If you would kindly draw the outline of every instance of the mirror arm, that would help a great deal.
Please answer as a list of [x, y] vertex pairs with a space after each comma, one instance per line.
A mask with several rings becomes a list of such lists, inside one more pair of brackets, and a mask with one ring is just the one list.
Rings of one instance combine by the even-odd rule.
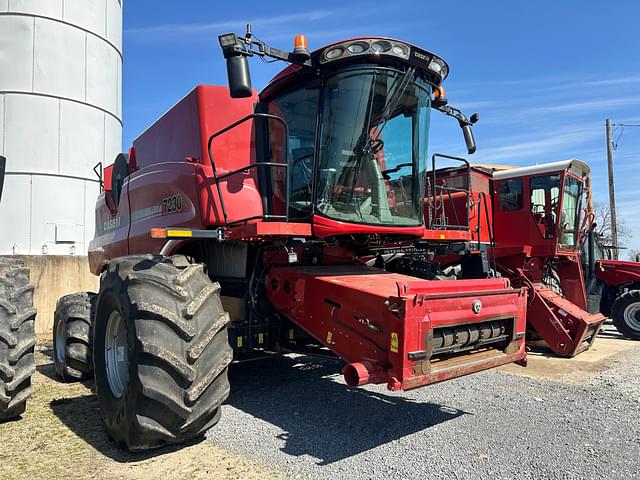
[[224, 42], [223, 38], [231, 40], [223, 46], [223, 53], [225, 58], [241, 55], [247, 57], [258, 56], [271, 58], [275, 60], [280, 60], [307, 67], [312, 67], [312, 63], [310, 58], [306, 59], [300, 58], [291, 52], [287, 52], [269, 46], [262, 41], [252, 37], [250, 27], [244, 37], [233, 34], [227, 34], [219, 36], [221, 44]]
[[472, 125], [472, 123], [466, 116], [463, 112], [456, 108], [452, 107], [448, 105], [441, 105], [443, 106], [433, 107], [435, 108], [444, 114], [452, 117], [456, 119], [461, 127], [468, 125]]
[[473, 138], [473, 134], [471, 126], [476, 122], [478, 117], [477, 114], [472, 115], [470, 120], [463, 112], [456, 108], [452, 107], [447, 104], [442, 105], [437, 105], [433, 107], [446, 115], [455, 118], [458, 122], [461, 129], [462, 129], [469, 155], [475, 153], [476, 149], [475, 139]]

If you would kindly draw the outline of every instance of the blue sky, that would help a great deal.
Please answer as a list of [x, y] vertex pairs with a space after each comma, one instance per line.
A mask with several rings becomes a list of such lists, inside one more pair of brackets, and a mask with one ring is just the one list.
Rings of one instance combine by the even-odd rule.
[[[245, 23], [251, 21], [255, 35], [277, 48], [290, 50], [295, 33], [306, 33], [311, 50], [347, 38], [370, 35], [400, 38], [440, 54], [449, 62], [451, 73], [445, 85], [450, 103], [470, 113], [479, 112], [481, 119], [475, 128], [478, 151], [471, 160], [477, 162], [523, 165], [573, 158], [584, 159], [592, 168], [596, 201], [607, 202], [605, 118], [610, 116], [614, 123], [640, 124], [640, 40], [638, 36], [639, 2], [633, 0], [604, 2], [569, 0], [454, 2], [413, 1], [324, 2], [213, 2], [209, 0], [192, 0], [188, 2], [137, 0], [124, 3], [124, 147], [128, 146], [136, 136], [194, 86], [200, 83], [226, 85], [225, 65], [217, 42], [217, 34], [229, 32], [243, 33]], [[615, 155], [618, 211], [634, 235], [628, 246], [640, 250], [640, 127], [614, 130], [618, 146]], [[433, 112], [430, 150], [464, 155], [464, 143], [456, 122]], [[254, 87], [261, 89], [285, 64], [279, 63], [267, 65], [255, 60], [251, 64]]]

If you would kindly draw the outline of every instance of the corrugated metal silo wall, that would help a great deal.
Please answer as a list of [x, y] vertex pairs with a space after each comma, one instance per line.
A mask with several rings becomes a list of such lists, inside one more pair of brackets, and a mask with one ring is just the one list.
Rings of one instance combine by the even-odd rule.
[[36, 255], [44, 253], [58, 255], [85, 254], [94, 232], [94, 203], [99, 189], [92, 167], [99, 162], [110, 163], [121, 149], [122, 0], [0, 0], [0, 154], [7, 157], [7, 174], [0, 212], [0, 254]]

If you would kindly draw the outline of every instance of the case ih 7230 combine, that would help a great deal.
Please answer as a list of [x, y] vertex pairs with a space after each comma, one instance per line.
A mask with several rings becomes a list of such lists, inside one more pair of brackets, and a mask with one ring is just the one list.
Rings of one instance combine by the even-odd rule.
[[[385, 384], [392, 390], [410, 389], [525, 359], [527, 294], [545, 297], [530, 304], [563, 316], [550, 294], [540, 288], [546, 263], [538, 266], [539, 274], [528, 275], [532, 255], [556, 256], [555, 243], [541, 231], [558, 210], [568, 179], [540, 187], [545, 202], [528, 214], [547, 243], [538, 250], [525, 242], [506, 250], [504, 268], [518, 284], [487, 267], [485, 257], [494, 239], [487, 229], [492, 222], [487, 216], [475, 243], [471, 225], [447, 220], [490, 211], [489, 180], [478, 191], [483, 195], [472, 197], [468, 183], [460, 187], [442, 181], [450, 172], [428, 162], [427, 145], [431, 108], [456, 118], [462, 128], [469, 152], [476, 150], [470, 127], [474, 120], [448, 105], [441, 85], [448, 73], [448, 66], [440, 57], [405, 42], [381, 38], [362, 38], [333, 44], [309, 54], [302, 36], [291, 53], [275, 50], [247, 35], [221, 35], [220, 42], [227, 64], [230, 88], [198, 86], [137, 139], [130, 150], [104, 169], [104, 187], [96, 206], [96, 235], [89, 252], [90, 268], [102, 280], [93, 316], [88, 295], [80, 318], [62, 314], [56, 317], [56, 362], [68, 378], [81, 378], [91, 371], [90, 345], [100, 410], [110, 437], [133, 451], [181, 442], [202, 434], [219, 419], [219, 407], [229, 394], [227, 368], [232, 359], [256, 350], [287, 351], [327, 348], [346, 361], [343, 372], [347, 385]], [[269, 57], [291, 62], [259, 95], [251, 89], [248, 66], [249, 56]], [[569, 337], [559, 352], [574, 355], [598, 328], [572, 313]], [[424, 266], [436, 272], [436, 257], [460, 272], [449, 281], [417, 278]], [[477, 175], [462, 159], [463, 175], [472, 183]], [[581, 181], [583, 177], [570, 171], [566, 175]]]

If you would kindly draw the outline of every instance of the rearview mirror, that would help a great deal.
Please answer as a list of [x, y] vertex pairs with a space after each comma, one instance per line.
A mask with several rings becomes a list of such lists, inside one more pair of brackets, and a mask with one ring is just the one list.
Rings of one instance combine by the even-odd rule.
[[476, 150], [476, 145], [471, 125], [467, 124], [462, 126], [462, 129], [464, 137], [468, 152], [468, 154], [473, 154]]
[[235, 55], [226, 59], [227, 67], [228, 81], [231, 98], [244, 98], [251, 97], [252, 93], [252, 89], [248, 59], [245, 55]]

